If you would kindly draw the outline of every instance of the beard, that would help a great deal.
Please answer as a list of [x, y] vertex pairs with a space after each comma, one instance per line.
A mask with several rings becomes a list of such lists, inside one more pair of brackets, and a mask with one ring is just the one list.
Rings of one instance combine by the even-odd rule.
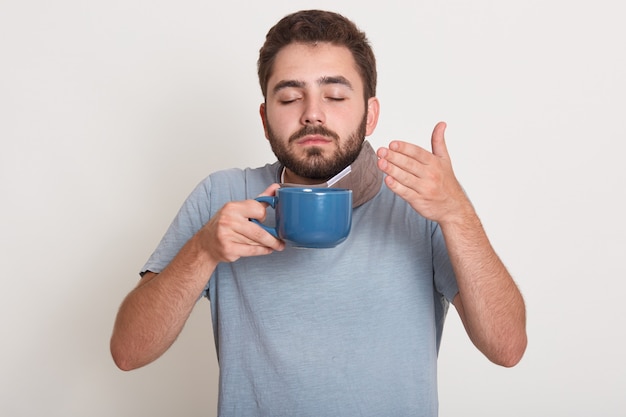
[[[367, 114], [365, 114], [358, 128], [343, 141], [341, 141], [339, 135], [323, 126], [313, 126], [307, 125], [292, 135], [286, 142], [275, 135], [268, 122], [266, 127], [271, 148], [280, 163], [298, 176], [317, 181], [325, 181], [336, 175], [355, 161], [361, 150], [365, 137]], [[321, 135], [330, 138], [337, 143], [337, 149], [330, 155], [326, 155], [321, 147], [314, 146], [307, 148], [304, 156], [297, 156], [291, 148], [292, 143], [307, 135]]]

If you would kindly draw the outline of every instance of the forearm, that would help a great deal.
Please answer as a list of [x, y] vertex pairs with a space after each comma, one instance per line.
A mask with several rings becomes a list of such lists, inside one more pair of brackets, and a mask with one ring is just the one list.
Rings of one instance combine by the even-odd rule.
[[117, 316], [111, 341], [111, 353], [118, 367], [124, 370], [136, 369], [153, 361], [162, 355], [173, 343], [182, 329], [217, 264], [206, 256], [195, 243], [196, 236], [184, 246], [167, 268], [157, 275], [148, 273], [122, 303]]
[[473, 342], [491, 361], [504, 366], [513, 366], [521, 359], [526, 347], [526, 321], [524, 301], [514, 281], [493, 249], [481, 224], [473, 209], [468, 209], [461, 220], [441, 224], [442, 229], [451, 261], [457, 277], [459, 293], [455, 302], [468, 333]]
[[410, 204], [412, 208], [426, 218], [439, 223], [458, 282], [459, 292], [454, 301], [472, 341], [491, 361], [507, 366], [512, 366], [520, 360], [526, 347], [525, 310], [523, 299], [511, 277], [494, 251], [472, 206], [454, 174], [444, 136], [446, 124], [441, 122], [436, 125], [431, 137], [432, 153], [418, 146], [403, 141], [392, 141], [388, 148], [378, 149], [378, 167], [386, 174], [385, 183], [394, 192]]

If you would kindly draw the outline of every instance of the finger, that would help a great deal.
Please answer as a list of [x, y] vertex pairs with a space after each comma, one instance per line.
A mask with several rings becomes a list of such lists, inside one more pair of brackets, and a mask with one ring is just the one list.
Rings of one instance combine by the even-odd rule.
[[449, 159], [449, 156], [445, 139], [445, 131], [447, 126], [445, 122], [439, 122], [435, 127], [432, 134], [431, 139], [432, 153], [437, 156]]
[[280, 188], [280, 184], [276, 183], [272, 184], [266, 189], [258, 196], [274, 196], [276, 191], [276, 190]]
[[410, 163], [410, 161], [416, 161], [422, 164], [427, 165], [432, 162], [432, 154], [430, 151], [412, 143], [396, 140], [391, 141], [388, 148], [381, 148], [379, 151], [378, 156], [389, 160], [399, 166], [403, 166], [402, 160], [406, 163]]
[[259, 246], [269, 248], [272, 250], [281, 251], [285, 248], [285, 242], [277, 238], [262, 227], [260, 225], [253, 222], [248, 222], [240, 232], [245, 241], [246, 244], [252, 246]]
[[[256, 207], [253, 206], [255, 215], [247, 217], [256, 219], [260, 221], [265, 221], [265, 208], [269, 205], [268, 203], [255, 201]], [[275, 196], [276, 190], [280, 188], [280, 184], [279, 183], [272, 184], [261, 193], [257, 197], [262, 197]], [[259, 203], [263, 207], [262, 211], [258, 209]]]
[[408, 186], [395, 178], [396, 177], [388, 176], [385, 179], [385, 183], [390, 190], [399, 196], [406, 201], [410, 201], [415, 198], [419, 196], [418, 191]]
[[[379, 149], [378, 154], [379, 158], [378, 165], [381, 170], [388, 175], [396, 177], [400, 180], [403, 171], [418, 178], [423, 176], [427, 170], [428, 165], [432, 164], [434, 156], [427, 150], [415, 145], [405, 142], [395, 141], [390, 144], [389, 149], [383, 148]], [[410, 177], [405, 180], [411, 180]]]
[[248, 220], [259, 208], [259, 215], [255, 217], [260, 221], [265, 220], [265, 209], [261, 203], [251, 201], [248, 208], [241, 207], [247, 215], [233, 217], [229, 216], [223, 216], [220, 220], [221, 227], [219, 233], [221, 235], [220, 239], [226, 246], [233, 245], [238, 248], [235, 251], [241, 256], [249, 256], [253, 252], [266, 252], [263, 248], [268, 248], [272, 250], [282, 250], [284, 247], [284, 243], [277, 239], [258, 225]]
[[[235, 230], [240, 236], [241, 240], [240, 243], [251, 246], [261, 246], [270, 248], [273, 250], [283, 250], [285, 246], [284, 242], [274, 236], [257, 224], [249, 220], [254, 219], [262, 223], [265, 221], [267, 213], [266, 208], [268, 203], [251, 200], [241, 202], [242, 215], [249, 221], [241, 223]], [[280, 185], [275, 183], [271, 185], [258, 196], [273, 196]]]
[[253, 246], [259, 246], [269, 248], [280, 251], [284, 249], [285, 244], [282, 240], [278, 239], [271, 234], [260, 226], [250, 221], [247, 226], [247, 230], [243, 231], [242, 232], [247, 240], [246, 244]]
[[414, 181], [419, 178], [414, 172], [409, 170], [408, 168], [399, 166], [389, 160], [385, 159], [378, 159], [378, 165], [379, 169], [385, 173], [390, 180], [404, 184], [408, 184]]
[[276, 247], [265, 246], [257, 242], [242, 235], [233, 235], [229, 240], [223, 239], [221, 242], [220, 248], [221, 258], [226, 260], [228, 262], [232, 262], [242, 257], [258, 256], [263, 255], [267, 255], [277, 250], [279, 251], [283, 249], [280, 242]]

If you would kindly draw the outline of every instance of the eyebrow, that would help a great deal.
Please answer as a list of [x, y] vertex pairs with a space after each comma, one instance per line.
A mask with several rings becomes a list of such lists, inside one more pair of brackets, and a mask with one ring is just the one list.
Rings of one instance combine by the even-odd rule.
[[[352, 84], [350, 83], [348, 79], [342, 76], [323, 76], [317, 80], [317, 84], [321, 86], [324, 85], [339, 84], [345, 86], [351, 90], [353, 90]], [[306, 82], [297, 80], [284, 80], [277, 83], [272, 90], [274, 94], [285, 88], [303, 88], [306, 86]]]

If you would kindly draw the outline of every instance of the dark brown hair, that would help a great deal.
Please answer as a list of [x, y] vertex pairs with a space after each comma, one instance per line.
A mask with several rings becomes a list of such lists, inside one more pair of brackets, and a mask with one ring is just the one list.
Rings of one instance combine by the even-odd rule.
[[310, 44], [321, 42], [328, 42], [334, 45], [347, 47], [353, 55], [364, 85], [365, 100], [376, 95], [377, 74], [375, 57], [366, 35], [351, 21], [339, 14], [331, 12], [318, 10], [304, 10], [286, 16], [270, 29], [266, 36], [266, 40], [260, 51], [258, 62], [258, 75], [261, 88], [264, 98], [267, 97], [267, 83], [272, 73], [274, 61], [280, 49], [294, 42]]

